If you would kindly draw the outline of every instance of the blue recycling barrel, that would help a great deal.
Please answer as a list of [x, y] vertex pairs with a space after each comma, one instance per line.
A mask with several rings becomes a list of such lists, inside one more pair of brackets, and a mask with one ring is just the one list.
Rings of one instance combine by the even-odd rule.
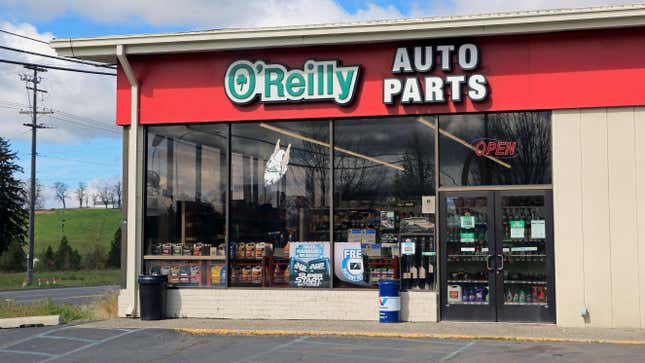
[[399, 281], [384, 280], [380, 280], [378, 284], [379, 288], [379, 323], [394, 323], [399, 322], [400, 308], [400, 285]]

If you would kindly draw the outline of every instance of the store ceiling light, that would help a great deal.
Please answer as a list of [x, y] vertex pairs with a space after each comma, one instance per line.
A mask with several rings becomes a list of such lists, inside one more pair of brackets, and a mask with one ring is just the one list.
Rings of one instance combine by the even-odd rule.
[[[332, 146], [328, 143], [304, 136], [281, 128], [264, 123], [259, 123], [260, 127], [288, 136], [296, 138], [303, 141], [308, 142], [322, 146], [328, 148]], [[362, 154], [354, 152], [350, 150], [335, 146], [333, 150], [343, 153], [372, 162], [378, 164], [386, 166], [394, 169], [398, 171], [402, 171], [406, 170], [403, 167], [384, 161]]]

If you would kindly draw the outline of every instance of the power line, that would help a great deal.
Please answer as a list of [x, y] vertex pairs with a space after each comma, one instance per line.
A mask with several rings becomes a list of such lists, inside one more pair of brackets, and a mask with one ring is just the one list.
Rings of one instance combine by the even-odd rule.
[[37, 156], [41, 157], [60, 160], [63, 161], [71, 162], [76, 163], [81, 163], [93, 165], [103, 166], [110, 167], [114, 167], [115, 164], [111, 164], [103, 163], [92, 161], [76, 159], [73, 159], [62, 157], [53, 156], [48, 154], [40, 154]]
[[106, 128], [91, 124], [71, 119], [58, 117], [59, 116], [54, 116], [50, 115], [49, 117], [62, 121], [74, 124], [81, 127], [91, 128], [99, 130], [106, 132], [109, 132], [117, 135], [121, 135], [121, 133], [117, 130]]
[[[112, 127], [114, 124], [107, 124], [101, 121], [85, 116], [78, 115], [73, 113], [67, 112], [57, 109], [50, 109], [59, 115], [67, 115], [65, 118], [77, 120], [84, 122], [87, 121], [91, 121], [96, 124], [101, 125], [107, 127]], [[4, 103], [8, 106], [4, 106], [0, 105], [0, 107], [19, 109], [23, 107], [31, 107], [31, 105], [27, 105], [7, 100], [0, 99], [0, 104]]]
[[82, 60], [70, 58], [55, 56], [26, 50], [15, 48], [0, 45], [0, 49], [27, 54], [45, 57], [53, 59], [60, 60], [92, 66], [112, 69], [116, 69], [116, 67], [112, 65], [106, 64], [100, 64]]
[[116, 73], [112, 73], [95, 71], [75, 69], [73, 68], [62, 67], [32, 63], [25, 62], [15, 61], [4, 59], [0, 59], [0, 63], [4, 63], [13, 64], [32, 67], [38, 67], [48, 69], [60, 70], [67, 71], [83, 73], [96, 74], [103, 75], [116, 76]]
[[65, 115], [65, 118], [70, 119], [77, 120], [83, 122], [91, 121], [94, 123], [92, 124], [100, 125], [106, 127], [111, 128], [116, 125], [111, 123], [107, 124], [105, 123], [89, 117], [77, 115], [59, 110], [54, 110], [57, 114]]
[[[51, 111], [55, 111], [57, 116], [48, 115], [52, 118], [60, 121], [67, 122], [83, 127], [87, 128], [91, 128], [116, 134], [121, 135], [121, 132], [117, 129], [108, 128], [112, 126], [99, 121], [65, 112], [58, 110], [52, 109]], [[0, 108], [12, 109], [17, 110], [21, 110], [23, 104], [5, 101], [0, 100], [0, 104]], [[96, 122], [95, 123], [91, 123], [87, 121], [87, 120]], [[9, 104], [11, 105], [2, 105], [1, 103]]]
[[0, 32], [8, 34], [22, 38], [45, 44], [49, 45], [49, 42], [41, 40], [27, 36], [11, 32], [6, 30], [0, 29]]

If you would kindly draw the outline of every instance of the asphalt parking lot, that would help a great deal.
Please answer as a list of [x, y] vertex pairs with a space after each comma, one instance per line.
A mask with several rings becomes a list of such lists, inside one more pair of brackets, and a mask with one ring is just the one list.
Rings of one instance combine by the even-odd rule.
[[29, 328], [0, 330], [0, 362], [20, 363], [25, 362], [201, 362], [293, 362], [297, 361], [318, 362], [436, 362], [448, 361], [461, 362], [560, 362], [642, 362], [645, 355], [645, 346], [633, 345], [513, 342], [502, 341], [462, 340], [400, 339], [335, 337], [285, 336], [233, 336], [193, 335], [165, 329], [108, 329], [86, 328], [71, 325], [45, 328]]

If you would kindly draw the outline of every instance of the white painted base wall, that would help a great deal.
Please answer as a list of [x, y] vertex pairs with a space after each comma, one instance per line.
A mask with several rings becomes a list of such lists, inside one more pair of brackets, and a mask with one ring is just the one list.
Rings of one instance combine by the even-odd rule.
[[[167, 316], [185, 318], [254, 319], [317, 320], [352, 320], [375, 321], [379, 318], [378, 292], [374, 290], [327, 290], [269, 289], [174, 289], [168, 290]], [[436, 292], [403, 292], [401, 296], [401, 320], [415, 322], [437, 322]], [[127, 300], [120, 297], [126, 295], [126, 290], [121, 290], [119, 301], [119, 316], [126, 316]]]

